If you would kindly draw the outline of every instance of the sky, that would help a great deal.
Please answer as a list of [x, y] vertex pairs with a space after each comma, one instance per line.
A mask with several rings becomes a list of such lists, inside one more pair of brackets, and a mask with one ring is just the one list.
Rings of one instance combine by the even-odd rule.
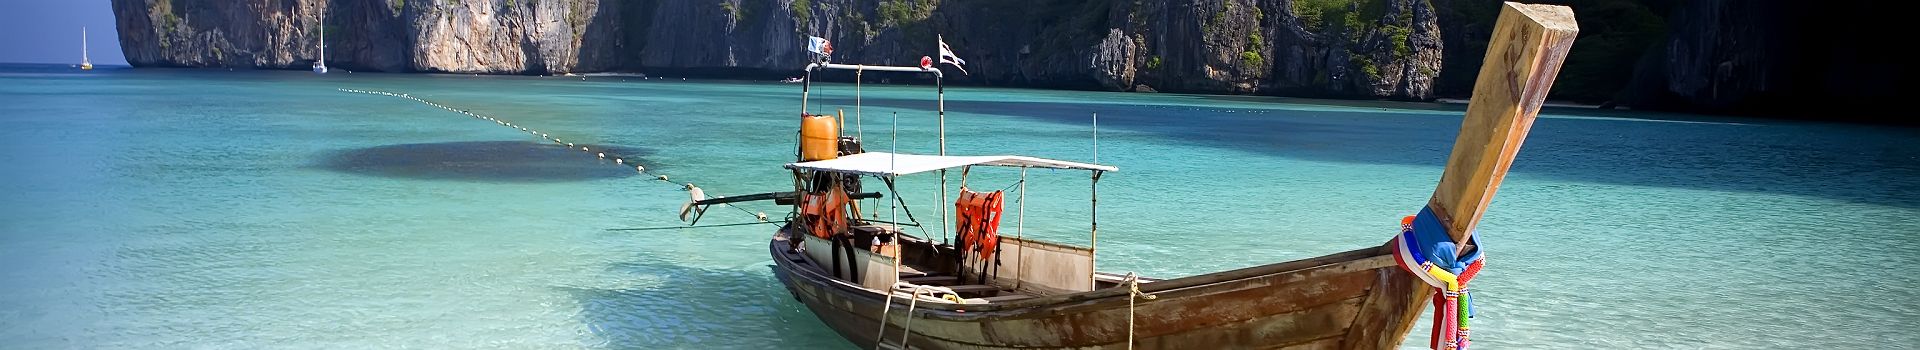
[[115, 27], [115, 20], [109, 0], [0, 0], [0, 63], [44, 63], [77, 64], [81, 59], [81, 27], [86, 27], [90, 57], [95, 65], [126, 65], [125, 60], [119, 45]]

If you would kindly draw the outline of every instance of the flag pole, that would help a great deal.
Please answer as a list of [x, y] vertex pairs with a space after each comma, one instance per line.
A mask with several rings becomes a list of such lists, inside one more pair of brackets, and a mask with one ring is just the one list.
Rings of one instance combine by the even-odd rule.
[[[947, 151], [945, 135], [944, 100], [944, 87], [943, 74], [936, 74], [938, 126], [939, 130], [939, 153], [942, 157], [947, 155]], [[947, 171], [943, 168], [940, 173], [941, 191], [941, 229], [943, 242], [947, 240], [948, 219], [951, 205], [945, 205], [948, 201]], [[942, 35], [936, 34], [936, 49], [943, 40]]]

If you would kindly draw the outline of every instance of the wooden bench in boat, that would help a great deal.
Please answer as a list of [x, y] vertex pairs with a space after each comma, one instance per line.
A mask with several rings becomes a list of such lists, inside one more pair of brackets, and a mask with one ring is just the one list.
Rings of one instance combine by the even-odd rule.
[[951, 284], [958, 281], [958, 277], [952, 276], [928, 276], [925, 275], [917, 277], [902, 277], [900, 281], [921, 285], [940, 285]]
[[1022, 294], [1005, 294], [997, 296], [980, 298], [968, 299], [970, 302], [975, 300], [989, 302], [989, 303], [1004, 302], [1034, 298], [1034, 296]]
[[990, 285], [956, 285], [954, 286], [945, 286], [945, 287], [957, 293], [972, 293], [995, 292], [1010, 289], [1005, 287]]
[[[1012, 289], [1008, 287], [989, 285], [951, 285], [947, 286], [925, 285], [931, 287], [939, 287], [948, 289], [956, 293], [967, 294], [972, 294], [1007, 291]], [[893, 288], [898, 292], [911, 292], [913, 288]]]

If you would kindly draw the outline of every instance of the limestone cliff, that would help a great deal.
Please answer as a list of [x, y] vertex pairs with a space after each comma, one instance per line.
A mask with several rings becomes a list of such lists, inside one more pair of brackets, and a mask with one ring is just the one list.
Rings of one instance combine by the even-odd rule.
[[249, 0], [230, 2], [179, 0], [113, 0], [122, 46], [132, 66], [155, 66], [287, 68], [303, 69], [319, 56], [319, 31], [327, 30], [328, 65], [349, 70], [479, 73], [539, 73], [618, 69], [624, 36], [618, 29], [619, 12], [601, 6], [596, 0], [494, 1], [316, 0]]
[[835, 61], [906, 65], [934, 52], [934, 38], [941, 34], [971, 64], [955, 83], [1126, 90], [1145, 85], [1172, 92], [1281, 93], [1407, 99], [1429, 99], [1432, 77], [1438, 72], [1440, 44], [1431, 6], [1424, 0], [1084, 0], [725, 0], [715, 1], [485, 0], [244, 0], [230, 3], [199, 0], [113, 0], [128, 61], [137, 66], [303, 68], [318, 56], [318, 31], [328, 31], [329, 65], [349, 70], [524, 74], [626, 70], [718, 75], [788, 75], [806, 64], [804, 37], [816, 34], [836, 41]]
[[128, 61], [135, 66], [223, 66], [288, 67], [310, 60], [318, 53], [310, 43], [317, 42], [319, 0], [248, 0], [214, 6], [193, 2], [116, 0], [112, 2], [122, 47]]
[[1153, 90], [1210, 93], [1277, 93], [1348, 97], [1430, 99], [1432, 79], [1439, 71], [1441, 45], [1432, 6], [1423, 0], [1310, 1], [1302, 4], [1287, 0], [1148, 0], [1036, 1], [990, 0], [944, 1], [904, 1], [830, 2], [837, 9], [813, 16], [839, 19], [815, 32], [830, 34], [848, 49], [836, 54], [836, 60], [903, 65], [935, 52], [931, 38], [940, 33], [960, 56], [970, 61], [965, 81], [999, 85], [1127, 90], [1150, 86]]
[[1912, 70], [1906, 59], [1888, 48], [1906, 41], [1898, 25], [1906, 14], [1891, 3], [1877, 2], [1827, 6], [1810, 6], [1804, 2], [1779, 0], [1703, 1], [1680, 3], [1671, 18], [1670, 34], [1643, 58], [1637, 68], [1633, 85], [1621, 93], [1622, 103], [1636, 108], [1787, 116], [1801, 118], [1916, 123], [1903, 115], [1884, 113], [1882, 106], [1901, 97]]

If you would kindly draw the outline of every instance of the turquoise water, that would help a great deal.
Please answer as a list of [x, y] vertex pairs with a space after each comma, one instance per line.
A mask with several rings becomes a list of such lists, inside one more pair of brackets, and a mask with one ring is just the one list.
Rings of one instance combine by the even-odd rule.
[[[790, 84], [589, 78], [497, 77], [105, 69], [83, 74], [42, 67], [0, 66], [0, 346], [4, 348], [811, 348], [848, 346], [783, 291], [768, 269], [763, 226], [626, 232], [607, 229], [671, 226], [685, 191], [579, 152], [543, 145], [519, 131], [397, 98], [337, 92], [336, 88], [397, 91], [502, 118], [575, 142], [603, 145], [677, 181], [692, 181], [714, 194], [746, 194], [790, 186], [778, 164], [791, 156], [798, 87]], [[1482, 313], [1475, 321], [1475, 343], [1488, 348], [1920, 348], [1920, 278], [1903, 270], [1920, 260], [1920, 129], [1631, 113], [1567, 115], [1551, 109], [1539, 120], [1481, 229], [1491, 250], [1488, 269], [1475, 283]], [[1082, 161], [1094, 159], [1090, 113], [1099, 112], [1099, 161], [1122, 168], [1100, 181], [1100, 268], [1176, 277], [1300, 258], [1384, 243], [1431, 192], [1459, 122], [1458, 107], [1144, 94], [953, 88], [948, 90], [948, 144], [954, 154], [1013, 153]], [[936, 152], [930, 86], [862, 86], [860, 126], [872, 150], [886, 150], [897, 111], [900, 152]], [[1033, 171], [1024, 234], [1086, 245], [1088, 180], [1082, 172]], [[918, 178], [901, 184], [922, 222], [937, 222], [934, 178]], [[814, 90], [820, 105], [854, 111], [853, 85], [826, 85]], [[993, 189], [1012, 184], [1012, 171], [976, 168], [970, 186]], [[717, 208], [702, 223], [749, 222], [742, 212]], [[1424, 326], [1406, 344], [1424, 345]], [[743, 207], [779, 215], [770, 204]]]

